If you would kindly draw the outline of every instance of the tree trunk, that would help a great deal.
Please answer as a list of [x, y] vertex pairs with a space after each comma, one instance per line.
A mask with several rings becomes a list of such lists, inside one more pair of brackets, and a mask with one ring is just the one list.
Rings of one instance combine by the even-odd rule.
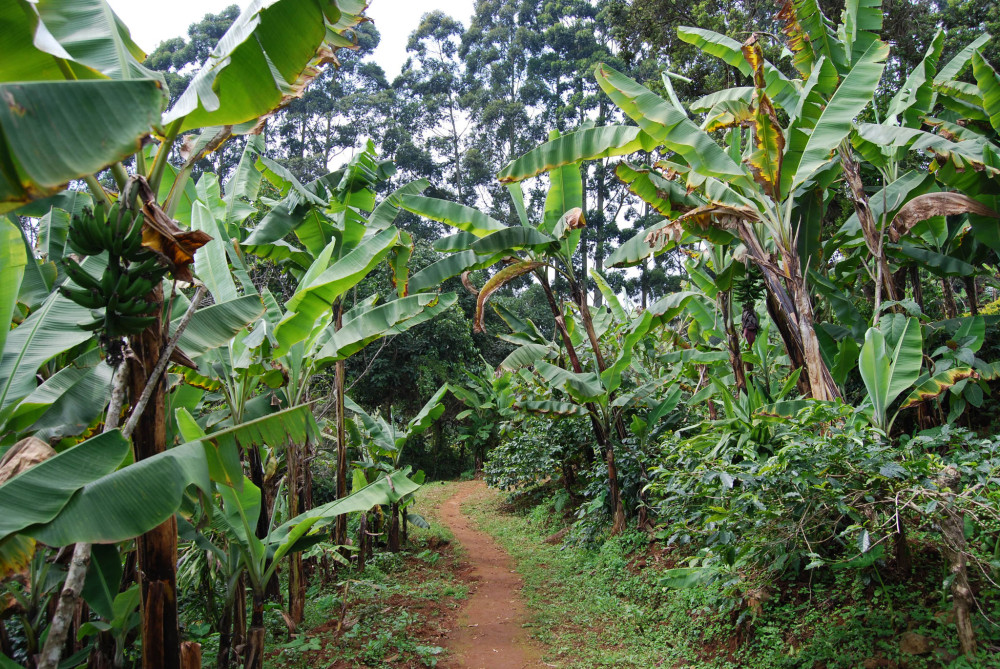
[[[624, 509], [621, 498], [614, 458], [613, 446], [606, 431], [597, 418], [599, 414], [596, 406], [592, 403], [588, 403], [587, 408], [596, 440], [604, 453], [608, 466], [609, 488], [612, 505], [614, 521], [612, 533], [617, 535], [624, 527]], [[556, 326], [563, 338], [574, 372], [581, 373], [583, 369], [567, 329], [561, 312], [544, 274], [536, 274], [541, 283], [554, 316]], [[599, 348], [595, 349], [599, 354]]]
[[919, 307], [921, 312], [925, 312], [923, 294], [919, 268], [917, 264], [910, 265], [910, 277], [913, 293], [913, 298]]
[[941, 522], [941, 530], [945, 540], [945, 556], [949, 564], [949, 570], [954, 575], [951, 587], [955, 620], [961, 649], [966, 658], [973, 659], [976, 655], [976, 640], [971, 618], [975, 605], [973, 594], [968, 579], [965, 554], [966, 544], [964, 533], [964, 515], [947, 507]]
[[234, 608], [231, 604], [224, 607], [223, 614], [219, 624], [219, 648], [216, 660], [216, 669], [228, 669], [231, 665], [232, 640], [233, 620], [233, 612]]
[[[141, 595], [141, 616], [142, 662], [143, 669], [180, 669], [180, 637], [178, 621], [176, 574], [177, 552], [177, 522], [173, 516], [164, 523], [136, 539]], [[164, 328], [161, 319], [163, 296], [162, 287], [157, 285], [150, 295], [156, 321], [141, 334], [131, 337], [130, 345], [135, 357], [128, 357], [130, 401], [135, 405], [145, 389], [147, 380], [159, 360], [164, 344]], [[161, 375], [133, 433], [133, 449], [137, 462], [166, 451], [165, 375]]]
[[360, 522], [358, 534], [358, 567], [359, 571], [363, 571], [368, 559], [370, 540], [368, 533], [368, 512], [362, 512], [360, 518]]
[[963, 279], [969, 306], [970, 315], [975, 316], [979, 315], [979, 308], [977, 284], [974, 276], [963, 277]]
[[745, 394], [747, 390], [747, 383], [744, 364], [742, 357], [739, 338], [736, 331], [732, 317], [731, 300], [732, 295], [731, 291], [720, 291], [717, 296], [716, 301], [722, 315], [727, 339], [727, 346], [730, 363], [734, 375], [737, 391]]
[[954, 298], [954, 294], [951, 279], [946, 277], [941, 279], [946, 317], [950, 319], [957, 318], [958, 314], [957, 306]]
[[181, 649], [181, 657], [182, 669], [201, 669], [202, 664], [202, 651], [200, 643], [192, 642], [183, 642]]
[[[294, 552], [288, 556], [288, 610], [289, 616], [295, 625], [301, 624], [304, 616], [306, 586], [302, 561], [302, 556], [300, 552]], [[301, 513], [299, 501], [300, 497], [300, 483], [302, 476], [302, 466], [300, 449], [298, 445], [289, 440], [286, 447], [286, 463], [287, 470], [286, 481], [288, 517], [292, 518]]]
[[263, 616], [265, 592], [254, 592], [250, 627], [244, 654], [244, 669], [262, 669], [264, 656], [265, 637], [266, 633]]
[[392, 503], [390, 506], [390, 515], [388, 533], [387, 546], [389, 551], [395, 553], [400, 551], [400, 535], [399, 518], [400, 512], [398, 503]]
[[[335, 363], [336, 422], [337, 434], [337, 499], [342, 499], [348, 495], [347, 486], [347, 451], [344, 402], [345, 384], [345, 377], [346, 373], [344, 360], [340, 360]], [[335, 525], [334, 543], [340, 545], [347, 545], [347, 514], [342, 514], [337, 517]], [[335, 331], [339, 331], [342, 327], [343, 305], [339, 300], [335, 307], [336, 311]]]

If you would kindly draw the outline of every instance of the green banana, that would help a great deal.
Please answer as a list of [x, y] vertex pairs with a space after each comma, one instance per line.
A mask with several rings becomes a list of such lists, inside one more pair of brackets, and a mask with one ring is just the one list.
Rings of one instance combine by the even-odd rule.
[[138, 316], [148, 314], [151, 308], [151, 303], [143, 299], [136, 299], [128, 301], [121, 301], [117, 304], [116, 313], [126, 316]]
[[155, 322], [156, 318], [153, 316], [120, 316], [113, 319], [109, 319], [108, 326], [106, 330], [108, 337], [114, 337], [126, 336], [140, 333]]
[[68, 299], [81, 306], [90, 309], [99, 309], [105, 307], [104, 296], [97, 291], [81, 289], [75, 289], [65, 286], [61, 286], [59, 290], [62, 295]]
[[101, 282], [90, 275], [80, 265], [80, 264], [71, 258], [64, 258], [64, 263], [68, 276], [80, 287], [84, 289], [92, 290], [103, 293]]

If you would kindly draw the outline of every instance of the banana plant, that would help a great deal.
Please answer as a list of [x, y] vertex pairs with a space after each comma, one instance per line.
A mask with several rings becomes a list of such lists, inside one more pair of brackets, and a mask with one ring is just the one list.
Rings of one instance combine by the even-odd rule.
[[[511, 391], [512, 375], [508, 368], [502, 374], [492, 375], [478, 373], [465, 369], [465, 373], [468, 380], [464, 385], [451, 384], [450, 388], [453, 395], [463, 403], [467, 408], [456, 415], [456, 420], [465, 421], [459, 428], [458, 441], [472, 450], [474, 462], [474, 470], [477, 474], [481, 471], [487, 454], [500, 440], [499, 428], [502, 419], [512, 413], [511, 407], [514, 401]], [[501, 367], [515, 367], [509, 362], [505, 361]]]
[[872, 423], [888, 436], [899, 410], [889, 415], [890, 407], [898, 397], [918, 380], [923, 360], [922, 341], [922, 329], [917, 318], [908, 318], [896, 313], [892, 318], [884, 319], [878, 327], [872, 327], [867, 331], [859, 359], [859, 370], [868, 394], [865, 403], [866, 408], [870, 406]]
[[[378, 415], [372, 416], [349, 398], [345, 399], [346, 408], [356, 415], [364, 430], [352, 424], [351, 436], [361, 457], [356, 463], [353, 478], [355, 487], [374, 482], [399, 468], [403, 452], [409, 441], [427, 431], [445, 412], [444, 398], [450, 387], [446, 384], [438, 389], [403, 429], [397, 429], [390, 412], [388, 420]], [[400, 523], [400, 515], [412, 501], [411, 495], [391, 504], [389, 508], [388, 549], [394, 553], [400, 550], [400, 531], [405, 532], [406, 522], [412, 522], [427, 527], [427, 522], [414, 514], [404, 514]], [[364, 564], [364, 548], [360, 563]], [[362, 546], [366, 541], [366, 537], [362, 536]], [[417, 472], [422, 479], [423, 472]]]
[[[883, 23], [879, 6], [847, 4], [840, 27], [835, 32], [815, 2], [786, 3], [780, 14], [799, 78], [789, 78], [765, 59], [755, 35], [742, 44], [708, 30], [680, 28], [678, 37], [727, 62], [751, 80], [752, 87], [739, 87], [717, 92], [692, 103], [689, 110], [707, 114], [700, 126], [674, 98], [666, 100], [606, 65], [598, 65], [595, 76], [605, 93], [639, 126], [584, 129], [549, 142], [509, 164], [501, 173], [501, 181], [514, 182], [579, 161], [659, 148], [673, 155], [648, 167], [622, 163], [616, 171], [633, 192], [670, 219], [657, 226], [658, 247], [682, 239], [685, 233], [741, 242], [749, 260], [760, 267], [779, 330], [795, 367], [802, 367], [813, 398], [830, 399], [841, 394], [822, 355], [815, 328], [807, 270], [822, 261], [820, 235], [829, 186], [842, 174], [849, 181], [859, 213], [871, 210], [863, 189], [855, 188], [856, 161], [848, 148], [857, 131], [853, 120], [871, 105], [888, 56], [889, 48], [876, 37]], [[878, 269], [877, 283], [895, 300], [878, 225], [864, 214], [861, 228]], [[632, 241], [618, 263], [654, 250], [649, 242]], [[913, 100], [925, 96], [926, 86], [917, 91], [917, 78], [910, 78]], [[899, 113], [906, 112], [917, 103], [908, 98], [895, 103]], [[923, 66], [932, 67], [933, 52]], [[725, 131], [723, 143], [716, 141], [721, 131]]]
[[[347, 495], [347, 444], [343, 403], [345, 360], [374, 340], [406, 331], [451, 307], [457, 300], [455, 293], [427, 293], [410, 295], [408, 260], [414, 243], [410, 235], [392, 225], [400, 210], [399, 200], [407, 194], [419, 193], [430, 185], [424, 180], [406, 184], [376, 204], [375, 189], [395, 172], [391, 162], [379, 160], [371, 142], [341, 169], [303, 185], [283, 167], [261, 156], [256, 163], [262, 174], [283, 195], [241, 244], [251, 253], [283, 263], [298, 279], [297, 289], [279, 312], [268, 334], [272, 354], [290, 370], [289, 397], [305, 398], [311, 376], [333, 366], [336, 373], [335, 397], [338, 452], [338, 496]], [[376, 294], [350, 304], [347, 294], [385, 259], [393, 272], [397, 295], [380, 305]], [[346, 544], [346, 523], [340, 520], [336, 527], [337, 543]], [[294, 243], [285, 239], [294, 234]]]
[[[343, 498], [294, 516], [278, 526], [274, 524], [274, 516], [268, 518], [266, 531], [262, 536], [258, 529], [264, 506], [261, 489], [248, 479], [238, 479], [234, 476], [216, 486], [222, 502], [221, 513], [213, 508], [213, 504], [205, 504], [182, 525], [184, 537], [217, 557], [227, 568], [227, 608], [234, 605], [242, 582], [241, 576], [245, 575], [252, 592], [252, 616], [247, 647], [244, 651], [244, 666], [249, 669], [262, 667], [265, 635], [263, 615], [267, 584], [272, 580], [283, 559], [300, 552], [327, 537], [318, 531], [343, 514], [366, 510], [377, 504], [391, 504], [420, 487], [408, 478], [409, 470], [389, 472], [384, 478]], [[206, 435], [189, 414], [183, 413], [178, 416], [182, 431], [190, 438], [207, 441], [214, 435]], [[210, 540], [197, 529], [207, 525], [227, 539], [228, 551]]]

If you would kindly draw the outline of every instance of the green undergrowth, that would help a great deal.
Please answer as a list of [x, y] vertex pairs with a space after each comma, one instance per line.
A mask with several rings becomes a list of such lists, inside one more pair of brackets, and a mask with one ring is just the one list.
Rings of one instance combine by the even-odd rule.
[[439, 641], [469, 589], [457, 576], [458, 557], [450, 532], [426, 512], [451, 492], [446, 486], [430, 484], [420, 491], [416, 508], [432, 525], [428, 530], [410, 526], [410, 542], [405, 551], [397, 554], [378, 552], [363, 569], [340, 570], [326, 585], [317, 583], [308, 592], [305, 619], [296, 634], [290, 637], [276, 605], [268, 614], [268, 654], [264, 666], [285, 669], [312, 667], [435, 667], [445, 654]]
[[[523, 594], [531, 612], [531, 632], [546, 651], [545, 662], [558, 667], [811, 667], [822, 669], [867, 667], [932, 668], [1000, 667], [1000, 653], [971, 663], [958, 657], [955, 627], [949, 620], [950, 604], [941, 594], [942, 569], [930, 557], [911, 582], [897, 585], [860, 572], [812, 572], [813, 581], [771, 583], [755, 600], [751, 592], [745, 610], [720, 612], [723, 584], [716, 583], [679, 591], [659, 586], [664, 570], [683, 565], [682, 555], [654, 543], [643, 533], [633, 530], [598, 544], [574, 545], [572, 532], [565, 543], [552, 535], [574, 520], [554, 508], [552, 497], [535, 506], [519, 510], [506, 503], [498, 493], [469, 502], [464, 509], [512, 555], [525, 581]], [[1000, 627], [978, 630], [988, 645], [1000, 646]], [[926, 643], [926, 652], [918, 656], [902, 652], [908, 642]], [[989, 611], [996, 621], [1000, 611]]]

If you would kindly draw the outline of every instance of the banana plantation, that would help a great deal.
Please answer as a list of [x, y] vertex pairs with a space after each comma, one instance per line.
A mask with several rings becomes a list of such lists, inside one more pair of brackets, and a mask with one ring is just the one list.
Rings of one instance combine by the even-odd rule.
[[[0, 0], [0, 322], [0, 495], [0, 667], [178, 669], [281, 666], [628, 667], [1000, 667], [1000, 638], [1000, 356], [1000, 55], [986, 30], [1000, 30], [1000, 10], [990, 2], [877, 0], [678, 3], [667, 0], [480, 0], [467, 27], [430, 7], [407, 43], [409, 59], [393, 82], [369, 57], [380, 36], [366, 0], [255, 0], [200, 21], [147, 56], [107, 0]], [[513, 597], [514, 650], [474, 613], [490, 582], [470, 532], [494, 545], [515, 579], [488, 608]], [[456, 574], [454, 604], [407, 604], [448, 572]]]

